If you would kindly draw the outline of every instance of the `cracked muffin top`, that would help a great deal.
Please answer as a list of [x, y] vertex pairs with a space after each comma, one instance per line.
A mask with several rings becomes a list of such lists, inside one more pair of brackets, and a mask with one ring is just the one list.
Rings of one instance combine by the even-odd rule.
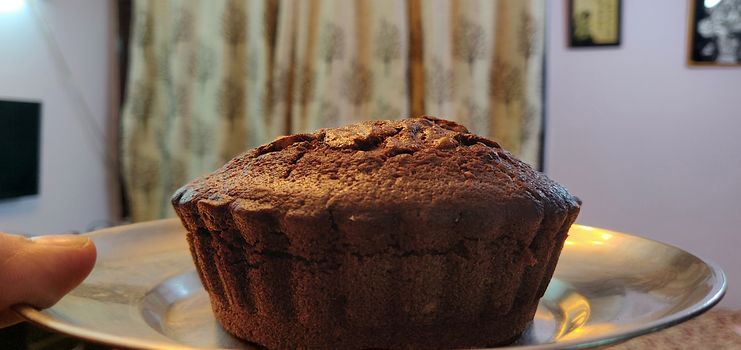
[[238, 156], [216, 171], [193, 181], [176, 192], [172, 202], [175, 206], [193, 202], [228, 203], [242, 207], [267, 208], [282, 211], [300, 212], [308, 215], [324, 210], [345, 210], [352, 220], [362, 220], [362, 215], [402, 210], [421, 211], [420, 207], [455, 211], [458, 206], [469, 208], [483, 205], [482, 216], [497, 210], [503, 215], [511, 214], [536, 223], [542, 220], [544, 205], [559, 211], [578, 205], [578, 201], [562, 187], [528, 165], [516, 159], [495, 142], [470, 133], [462, 124], [425, 116], [418, 118], [389, 121], [368, 121], [344, 127], [319, 130], [313, 133], [285, 136]]

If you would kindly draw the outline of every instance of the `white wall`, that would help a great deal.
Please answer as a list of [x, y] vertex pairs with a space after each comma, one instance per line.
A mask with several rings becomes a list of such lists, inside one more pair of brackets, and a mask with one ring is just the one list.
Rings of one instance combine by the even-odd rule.
[[[40, 196], [0, 202], [0, 231], [22, 232], [35, 234], [86, 230], [91, 223], [110, 219], [112, 209], [105, 170], [101, 155], [106, 139], [103, 134], [91, 132], [91, 123], [83, 121], [84, 111], [72, 92], [71, 86], [66, 82], [59, 63], [54, 57], [32, 12], [31, 4], [27, 2], [24, 8], [17, 12], [0, 14], [0, 98], [42, 101], [42, 134]], [[109, 116], [110, 98], [109, 78], [111, 71], [111, 35], [114, 22], [110, 1], [58, 0], [33, 1], [46, 19], [52, 32], [71, 67], [72, 75], [77, 82], [97, 124], [104, 127]], [[0, 165], [0, 171], [10, 164]]]
[[676, 245], [698, 255], [719, 262], [729, 277], [729, 291], [722, 305], [741, 309], [741, 68], [689, 68], [686, 63], [688, 1], [664, 0], [647, 1], [625, 0], [623, 4], [623, 43], [619, 48], [589, 49], [567, 49], [564, 1], [550, 2], [547, 60], [547, 107], [546, 172], [584, 200], [580, 223], [635, 233]]

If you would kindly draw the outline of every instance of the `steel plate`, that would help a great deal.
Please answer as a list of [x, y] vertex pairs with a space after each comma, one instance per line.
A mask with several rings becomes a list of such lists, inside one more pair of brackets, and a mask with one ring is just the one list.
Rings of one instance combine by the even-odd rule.
[[[508, 348], [525, 349], [578, 349], [606, 345], [665, 328], [702, 313], [720, 300], [726, 288], [725, 276], [719, 267], [672, 246], [632, 235], [579, 225], [573, 225], [552, 281], [540, 303], [533, 323], [518, 341]], [[226, 333], [214, 319], [207, 296], [195, 272], [185, 239], [185, 232], [177, 219], [168, 219], [101, 230], [90, 234], [99, 248], [98, 261], [91, 275], [76, 289], [51, 308], [41, 311], [28, 306], [17, 306], [15, 310], [31, 322], [73, 336], [118, 347], [149, 349], [190, 349], [217, 348], [240, 349], [251, 347]]]

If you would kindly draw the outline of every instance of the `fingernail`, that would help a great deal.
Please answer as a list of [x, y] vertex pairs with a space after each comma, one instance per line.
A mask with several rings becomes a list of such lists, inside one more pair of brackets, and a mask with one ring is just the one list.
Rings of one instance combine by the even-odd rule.
[[86, 236], [74, 235], [47, 235], [45, 236], [36, 236], [31, 238], [31, 240], [37, 243], [47, 245], [61, 246], [68, 247], [83, 247], [88, 243], [90, 239]]

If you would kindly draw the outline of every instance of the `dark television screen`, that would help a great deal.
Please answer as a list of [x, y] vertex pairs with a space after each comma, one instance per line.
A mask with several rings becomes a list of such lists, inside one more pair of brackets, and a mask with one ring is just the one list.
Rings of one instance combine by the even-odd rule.
[[0, 100], [0, 199], [11, 198], [38, 194], [39, 182], [40, 125], [40, 113], [41, 107], [40, 103]]

